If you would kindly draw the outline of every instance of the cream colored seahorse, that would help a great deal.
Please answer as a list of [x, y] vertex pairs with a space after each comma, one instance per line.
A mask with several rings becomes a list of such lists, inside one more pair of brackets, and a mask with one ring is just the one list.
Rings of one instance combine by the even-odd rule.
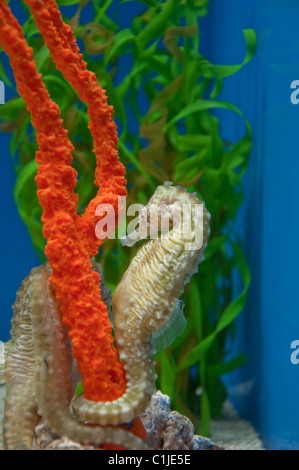
[[[158, 188], [141, 215], [141, 222], [146, 221], [146, 232], [153, 229], [151, 214], [156, 214], [161, 221], [161, 215], [170, 216], [171, 229], [145, 244], [137, 254], [116, 290], [113, 299], [115, 338], [127, 373], [128, 385], [126, 393], [118, 400], [106, 403], [94, 403], [79, 397], [73, 401], [73, 412], [82, 421], [104, 425], [128, 422], [144, 410], [154, 390], [155, 374], [154, 351], [169, 344], [184, 326], [181, 303], [178, 299], [190, 277], [197, 269], [207, 243], [209, 232], [209, 214], [194, 194], [190, 194], [183, 189], [164, 184]], [[49, 268], [45, 266], [33, 270], [29, 277], [24, 280], [17, 296], [12, 324], [11, 340], [6, 345], [5, 379], [7, 386], [4, 433], [5, 446], [9, 449], [31, 449], [36, 424], [41, 416], [54, 432], [61, 436], [66, 436], [77, 441], [97, 444], [108, 442], [135, 449], [147, 448], [142, 441], [126, 431], [108, 426], [101, 428], [78, 423], [69, 412], [69, 404], [74, 391], [73, 382], [73, 367], [71, 352], [65, 331], [61, 324], [57, 301], [48, 280]], [[177, 219], [175, 215], [185, 207], [186, 219]], [[132, 244], [135, 233], [131, 233], [125, 243]], [[198, 243], [201, 234], [202, 246]]]
[[146, 444], [128, 431], [110, 426], [104, 427], [91, 426], [80, 423], [71, 415], [69, 405], [74, 392], [76, 374], [74, 368], [69, 342], [59, 314], [59, 308], [52, 286], [49, 282], [50, 269], [47, 264], [31, 271], [30, 275], [23, 281], [14, 306], [14, 315], [12, 321], [11, 338], [6, 346], [4, 375], [2, 370], [6, 384], [4, 431], [4, 445], [7, 450], [27, 450], [32, 449], [35, 428], [41, 416], [54, 433], [62, 437], [66, 437], [78, 442], [99, 445], [103, 443], [112, 443], [130, 449], [147, 449]]
[[[185, 326], [182, 310], [183, 303], [178, 300], [190, 278], [197, 270], [207, 244], [209, 233], [209, 223], [210, 215], [196, 195], [188, 193], [185, 189], [172, 186], [170, 182], [158, 187], [148, 204], [141, 213], [139, 230], [130, 234], [124, 243], [130, 245], [141, 238], [140, 231], [151, 233], [163, 228], [163, 220], [170, 219], [170, 229], [145, 243], [137, 253], [116, 289], [112, 299], [112, 309], [114, 320], [114, 333], [120, 357], [124, 364], [128, 381], [127, 390], [121, 398], [110, 402], [98, 403], [87, 400], [81, 394], [72, 401], [72, 411], [79, 421], [105, 425], [109, 423], [114, 424], [130, 421], [144, 411], [155, 389], [155, 366], [153, 355], [155, 351], [169, 345]], [[158, 221], [162, 227], [155, 226], [153, 219]]]

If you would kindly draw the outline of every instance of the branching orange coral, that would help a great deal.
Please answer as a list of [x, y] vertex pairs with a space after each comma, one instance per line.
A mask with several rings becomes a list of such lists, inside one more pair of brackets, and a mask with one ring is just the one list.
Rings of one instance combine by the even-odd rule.
[[95, 209], [100, 204], [108, 204], [112, 206], [117, 214], [118, 202], [118, 196], [126, 196], [124, 173], [124, 167], [119, 161], [117, 155], [117, 135], [116, 126], [113, 119], [113, 107], [108, 105], [105, 92], [99, 84], [94, 73], [86, 69], [87, 65], [83, 60], [72, 31], [71, 27], [63, 22], [60, 12], [55, 0], [24, 0], [30, 7], [36, 23], [43, 37], [57, 68], [63, 73], [64, 78], [70, 82], [79, 95], [81, 100], [88, 104], [88, 113], [90, 117], [89, 127], [94, 141], [94, 150], [97, 161], [97, 166], [95, 174], [95, 184], [100, 187], [98, 194], [90, 203], [83, 216], [79, 218], [77, 223], [83, 239], [87, 243], [90, 256], [96, 255], [100, 242], [95, 236]]
[[[62, 318], [72, 342], [74, 356], [77, 360], [79, 370], [82, 375], [86, 399], [94, 401], [103, 401], [116, 399], [123, 394], [126, 388], [126, 377], [114, 346], [106, 307], [101, 299], [98, 286], [99, 276], [92, 269], [90, 258], [97, 250], [100, 241], [96, 239], [94, 232], [95, 221], [94, 210], [99, 203], [111, 203], [115, 206], [117, 197], [126, 194], [125, 186], [124, 169], [117, 157], [116, 129], [112, 119], [112, 108], [108, 106], [106, 98], [96, 81], [96, 77], [86, 70], [86, 64], [82, 61], [69, 28], [63, 24], [55, 2], [47, 1], [47, 11], [43, 9], [44, 1], [28, 1], [34, 12], [38, 11], [38, 24], [45, 36], [45, 21], [61, 58], [57, 61], [60, 67], [68, 63], [66, 76], [77, 88], [81, 97], [89, 103], [89, 110], [91, 119], [90, 128], [94, 138], [97, 161], [96, 184], [100, 185], [100, 194], [91, 202], [85, 215], [81, 220], [77, 214], [78, 197], [74, 192], [77, 173], [71, 166], [73, 148], [62, 125], [58, 107], [51, 99], [36, 69], [31, 49], [27, 44], [19, 24], [12, 14], [5, 0], [0, 0], [0, 44], [9, 56], [19, 92], [24, 99], [32, 116], [32, 122], [37, 132], [37, 141], [40, 149], [35, 156], [38, 164], [37, 184], [39, 201], [43, 209], [43, 232], [47, 242], [45, 251], [53, 271], [51, 279], [55, 287], [56, 296], [60, 303]], [[60, 28], [61, 34], [54, 37]]]

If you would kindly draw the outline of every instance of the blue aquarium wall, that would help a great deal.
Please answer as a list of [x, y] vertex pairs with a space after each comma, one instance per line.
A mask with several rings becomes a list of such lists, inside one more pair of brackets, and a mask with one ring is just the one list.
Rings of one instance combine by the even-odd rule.
[[[299, 221], [298, 216], [299, 190], [299, 150], [298, 146], [299, 108], [296, 90], [294, 81], [299, 79], [299, 3], [295, 0], [270, 0], [241, 2], [237, 0], [212, 0], [208, 17], [203, 20], [202, 41], [206, 54], [213, 63], [240, 63], [244, 54], [244, 43], [241, 30], [251, 28], [256, 30], [258, 38], [258, 49], [255, 58], [234, 76], [226, 80], [221, 98], [238, 106], [249, 120], [252, 126], [254, 144], [251, 154], [249, 168], [244, 179], [245, 199], [238, 221], [238, 228], [252, 273], [252, 280], [247, 306], [238, 322], [238, 336], [235, 349], [246, 352], [249, 364], [225, 379], [231, 395], [242, 417], [249, 419], [261, 434], [267, 449], [299, 449], [299, 366], [295, 349], [290, 348], [293, 342], [299, 339], [298, 260]], [[218, 114], [221, 119], [223, 137], [233, 140], [240, 137], [244, 131], [244, 124], [240, 118], [227, 112]]]
[[[296, 354], [296, 340], [299, 348], [298, 256], [299, 224], [298, 213], [299, 191], [299, 94], [296, 82], [299, 78], [299, 4], [297, 0], [252, 0], [245, 2], [238, 0], [211, 0], [208, 17], [200, 19], [202, 52], [213, 62], [219, 64], [241, 63], [245, 53], [245, 42], [242, 30], [252, 28], [256, 30], [258, 38], [258, 49], [254, 59], [235, 75], [226, 79], [220, 98], [239, 107], [251, 124], [254, 142], [248, 170], [244, 179], [245, 199], [237, 221], [237, 229], [243, 241], [243, 247], [251, 269], [252, 279], [247, 306], [239, 320], [235, 350], [246, 353], [249, 363], [236, 372], [224, 377], [230, 396], [242, 417], [251, 421], [269, 449], [299, 449], [299, 358]], [[6, 342], [9, 338], [10, 321], [15, 294], [22, 280], [39, 261], [35, 253], [25, 226], [20, 219], [13, 199], [14, 173], [9, 151], [9, 136], [1, 133], [1, 212], [2, 227], [0, 238], [2, 250], [0, 271], [2, 299], [0, 321], [0, 339]], [[216, 114], [221, 120], [221, 135], [227, 140], [235, 141], [244, 134], [244, 120], [239, 116], [228, 111], [220, 111]], [[17, 1], [11, 0], [10, 4], [21, 22], [22, 14]], [[6, 100], [11, 95], [6, 86]]]

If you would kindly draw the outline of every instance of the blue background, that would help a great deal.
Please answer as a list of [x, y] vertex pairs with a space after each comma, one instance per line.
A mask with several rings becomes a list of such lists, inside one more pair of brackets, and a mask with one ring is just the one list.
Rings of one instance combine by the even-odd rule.
[[[268, 449], [299, 449], [299, 366], [291, 363], [291, 341], [299, 339], [298, 284], [298, 253], [299, 227], [298, 214], [299, 192], [299, 105], [293, 105], [290, 100], [292, 80], [299, 80], [299, 4], [297, 0], [250, 0], [246, 2], [238, 0], [211, 0], [208, 16], [200, 20], [202, 52], [214, 63], [229, 64], [242, 62], [246, 50], [242, 29], [253, 28], [257, 31], [259, 45], [257, 53], [253, 60], [234, 76], [226, 79], [221, 98], [238, 106], [252, 124], [254, 143], [248, 171], [244, 179], [245, 201], [238, 218], [237, 225], [252, 272], [252, 280], [247, 307], [238, 321], [238, 333], [235, 349], [248, 355], [248, 364], [236, 372], [225, 377], [229, 392], [242, 417], [249, 419], [260, 433]], [[0, 270], [1, 293], [0, 337], [4, 342], [9, 339], [11, 308], [21, 281], [29, 272], [32, 267], [39, 264], [26, 229], [19, 218], [13, 199], [14, 173], [9, 154], [9, 136], [0, 133], [1, 151], [1, 223], [0, 240], [2, 251]], [[244, 134], [244, 123], [240, 117], [227, 111], [217, 113], [221, 121], [221, 134], [226, 139], [236, 140]], [[21, 22], [23, 16], [16, 0], [11, 0], [10, 5]], [[132, 10], [135, 2], [126, 5]], [[6, 86], [6, 100], [10, 96]]]

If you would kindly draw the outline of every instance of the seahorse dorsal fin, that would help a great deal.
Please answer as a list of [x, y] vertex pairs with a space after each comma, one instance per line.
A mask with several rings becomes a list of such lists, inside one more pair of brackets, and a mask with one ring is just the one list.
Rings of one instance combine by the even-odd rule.
[[158, 332], [152, 336], [152, 345], [155, 351], [158, 352], [168, 347], [184, 330], [186, 326], [186, 320], [183, 314], [184, 302], [178, 299], [175, 299], [170, 315], [168, 320]]

